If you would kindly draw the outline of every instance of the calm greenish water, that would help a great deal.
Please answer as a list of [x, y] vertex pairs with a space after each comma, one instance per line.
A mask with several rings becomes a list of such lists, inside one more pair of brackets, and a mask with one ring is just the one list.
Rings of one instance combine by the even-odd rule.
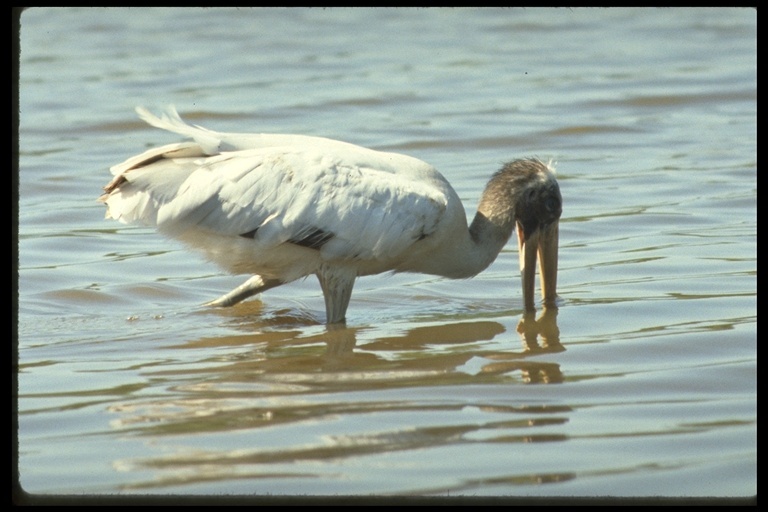
[[[20, 16], [18, 280], [18, 483], [27, 496], [69, 495], [533, 496], [750, 497], [757, 494], [756, 401], [756, 10], [737, 9], [29, 9]], [[375, 276], [358, 280], [344, 329], [326, 329], [322, 296], [314, 278], [284, 287], [224, 311], [199, 306], [242, 282], [152, 231], [107, 221], [97, 199], [111, 166], [151, 146], [181, 140], [139, 122], [132, 107], [170, 104], [193, 122], [220, 131], [302, 133], [410, 154], [434, 164], [454, 185], [471, 216], [487, 179], [505, 160], [531, 155], [556, 162], [565, 207], [560, 227], [560, 309], [523, 321], [516, 245], [510, 244], [486, 272], [467, 282], [417, 275]]]

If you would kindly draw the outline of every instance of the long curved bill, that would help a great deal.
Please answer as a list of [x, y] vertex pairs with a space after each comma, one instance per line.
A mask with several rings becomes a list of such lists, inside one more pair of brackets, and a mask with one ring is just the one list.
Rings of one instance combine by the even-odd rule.
[[558, 250], [559, 238], [559, 222], [555, 221], [549, 225], [539, 229], [527, 236], [524, 232], [522, 226], [518, 224], [517, 229], [519, 248], [519, 254], [524, 306], [526, 311], [535, 311], [535, 285], [536, 261], [539, 260], [541, 285], [544, 306], [556, 307], [557, 291]]

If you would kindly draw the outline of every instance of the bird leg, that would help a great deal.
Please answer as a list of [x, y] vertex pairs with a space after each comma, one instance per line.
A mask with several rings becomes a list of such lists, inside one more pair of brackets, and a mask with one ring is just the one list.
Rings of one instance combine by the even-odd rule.
[[265, 279], [258, 275], [254, 275], [244, 283], [231, 291], [214, 300], [203, 305], [209, 306], [222, 307], [228, 307], [238, 303], [247, 298], [284, 283], [277, 279]]
[[322, 267], [316, 274], [318, 278], [323, 292], [326, 308], [326, 316], [328, 324], [339, 323], [344, 323], [346, 312], [350, 300], [352, 291], [357, 275], [355, 269]]

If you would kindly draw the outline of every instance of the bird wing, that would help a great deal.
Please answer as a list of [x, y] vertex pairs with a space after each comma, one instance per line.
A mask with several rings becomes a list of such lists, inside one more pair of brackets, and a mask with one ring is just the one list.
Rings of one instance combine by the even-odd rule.
[[101, 198], [109, 206], [108, 216], [127, 222], [137, 222], [157, 226], [160, 231], [176, 237], [191, 229], [236, 237], [251, 238], [263, 248], [289, 243], [317, 249], [326, 260], [393, 259], [413, 243], [436, 232], [452, 190], [442, 176], [429, 165], [411, 157], [374, 151], [343, 143], [327, 148], [315, 141], [307, 147], [286, 146], [266, 147], [201, 156], [211, 150], [196, 143], [175, 144], [149, 151], [112, 169], [122, 171], [106, 189], [107, 193]]

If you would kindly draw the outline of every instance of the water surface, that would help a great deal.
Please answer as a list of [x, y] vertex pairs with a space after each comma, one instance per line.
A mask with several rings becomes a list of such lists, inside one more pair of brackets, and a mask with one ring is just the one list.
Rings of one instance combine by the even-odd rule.
[[[739, 9], [29, 9], [20, 17], [18, 369], [18, 476], [21, 488], [32, 496], [175, 494], [185, 495], [656, 496], [750, 497], [756, 487], [756, 11]], [[199, 306], [242, 282], [150, 230], [106, 221], [96, 198], [109, 178], [108, 167], [147, 148], [180, 139], [140, 123], [132, 107], [170, 104], [192, 122], [221, 131], [299, 133], [325, 136], [412, 155], [438, 167], [461, 195], [470, 217], [488, 176], [506, 160], [529, 155], [556, 162], [565, 207], [560, 229], [560, 308], [523, 318], [516, 246], [510, 244], [488, 270], [471, 281], [452, 281], [417, 274], [360, 278], [343, 328], [325, 328], [323, 299], [314, 278], [289, 285], [224, 311]]]

